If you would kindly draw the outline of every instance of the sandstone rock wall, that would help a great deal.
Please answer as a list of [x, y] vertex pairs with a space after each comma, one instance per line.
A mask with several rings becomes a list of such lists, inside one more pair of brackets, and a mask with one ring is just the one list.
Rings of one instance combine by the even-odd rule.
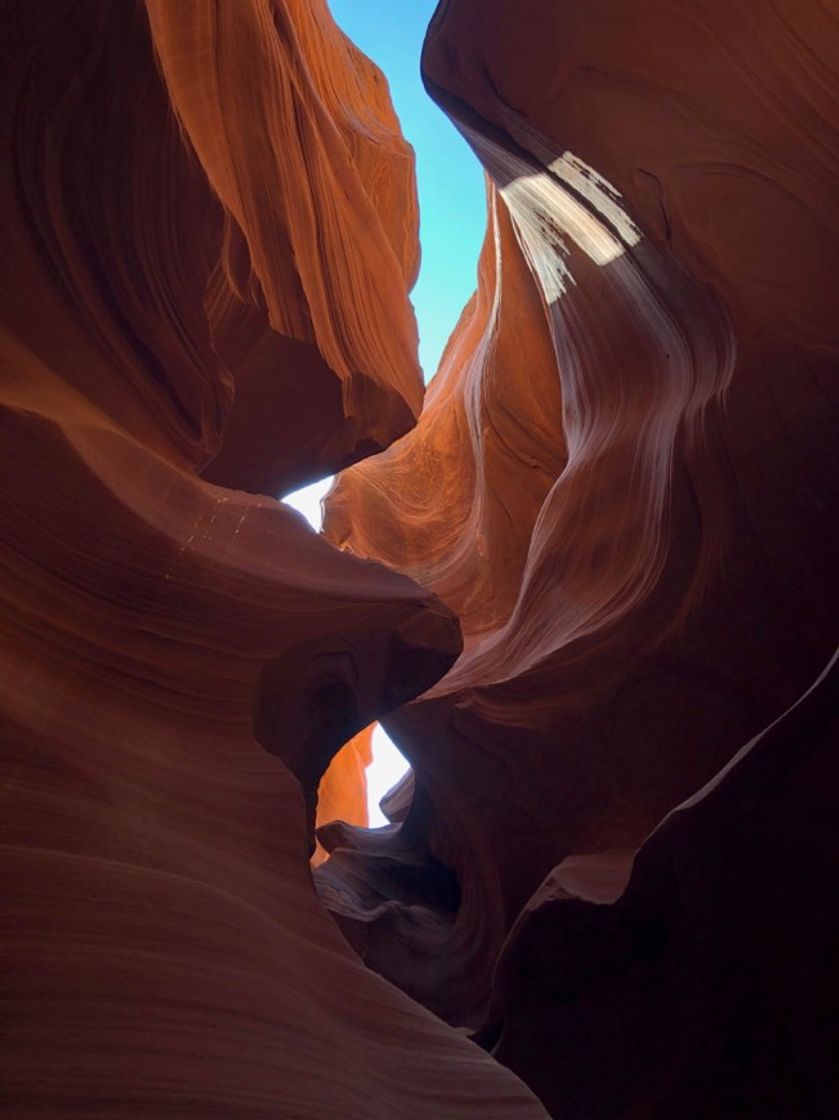
[[[836, 776], [837, 456], [839, 22], [831, 5], [790, 0], [442, 0], [428, 31], [423, 64], [427, 87], [463, 132], [487, 171], [487, 232], [476, 283], [424, 403], [409, 294], [419, 259], [413, 163], [380, 72], [339, 33], [323, 0], [12, 0], [4, 9], [2, 225], [3, 332], [0, 350], [0, 706], [3, 752], [4, 1103], [10, 1116], [482, 1117], [678, 1118], [834, 1115], [830, 1062]], [[358, 772], [380, 716], [415, 767], [385, 801], [390, 827], [366, 831]], [[343, 467], [321, 538], [275, 498]]]
[[244, 1117], [543, 1116], [543, 1111], [514, 1075], [361, 965], [316, 897], [309, 867], [317, 783], [339, 746], [377, 716], [434, 683], [461, 648], [458, 624], [449, 609], [405, 577], [333, 549], [274, 495], [386, 443], [413, 423], [423, 398], [408, 293], [418, 253], [411, 155], [399, 132], [381, 74], [340, 36], [322, 3], [63, 3], [25, 1], [4, 6], [3, 126], [3, 332], [0, 398], [2, 784], [4, 1116]]
[[[776, 1055], [741, 984], [719, 995], [713, 1014], [739, 1024], [742, 1052], [692, 1105], [708, 1038], [664, 1057], [675, 1022], [641, 1003], [644, 982], [667, 1004], [680, 954], [635, 937], [646, 968], [623, 947], [581, 967], [576, 917], [541, 917], [538, 889], [554, 869], [594, 860], [618, 897], [636, 851], [675, 805], [690, 797], [810, 688], [837, 647], [837, 399], [839, 212], [837, 208], [837, 18], [829, 5], [613, 0], [562, 3], [448, 0], [438, 6], [423, 52], [426, 85], [473, 146], [490, 178], [490, 218], [476, 295], [449, 344], [417, 428], [383, 455], [344, 472], [328, 505], [326, 531], [338, 544], [414, 576], [459, 613], [465, 650], [441, 683], [384, 722], [414, 766], [412, 802], [397, 798], [403, 823], [382, 839], [348, 829], [332, 836], [336, 852], [318, 874], [323, 894], [367, 962], [451, 1021], [468, 1026], [534, 1085], [558, 1116], [783, 1115], [798, 1093], [803, 1112], [826, 1116], [825, 1066], [790, 1046], [764, 1094], [760, 1086]], [[687, 923], [740, 929], [732, 959], [743, 960], [756, 889], [738, 845], [732, 778], [725, 835], [691, 866], [706, 882]], [[837, 793], [834, 771], [820, 790], [803, 758], [835, 744], [836, 727], [819, 724], [797, 770], [793, 742], [785, 755], [792, 822], [776, 835], [754, 789], [741, 805], [776, 858], [780, 877], [797, 875], [791, 837], [825, 788]], [[806, 1038], [820, 1034], [801, 1007], [817, 1007], [829, 964], [780, 991], [773, 1024], [794, 1020]], [[790, 947], [798, 922], [814, 923], [821, 900], [802, 892], [790, 912], [761, 904], [770, 924], [759, 936]], [[656, 881], [659, 854], [636, 863], [629, 893], [657, 892], [656, 907], [677, 888]], [[755, 954], [750, 990], [772, 988], [780, 955]], [[638, 1058], [643, 1075], [601, 1073], [621, 1045]], [[715, 912], [715, 883], [730, 859], [732, 868]], [[621, 1043], [615, 1026], [643, 1033], [644, 1043]], [[594, 1023], [603, 1043], [595, 1061], [586, 1034]], [[624, 902], [595, 920], [621, 925]], [[816, 842], [804, 846], [835, 886]], [[638, 1013], [630, 1026], [620, 1010], [625, 997]], [[711, 809], [698, 806], [685, 819], [703, 821]], [[494, 978], [499, 957], [514, 964]], [[670, 843], [655, 833], [652, 852]]]

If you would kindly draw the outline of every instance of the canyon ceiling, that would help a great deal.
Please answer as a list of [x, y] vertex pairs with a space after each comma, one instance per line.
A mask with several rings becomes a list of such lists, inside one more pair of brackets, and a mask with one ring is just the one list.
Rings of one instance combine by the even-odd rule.
[[[4, 1114], [10, 1117], [271, 1117], [280, 1120], [827, 1119], [839, 1108], [832, 1040], [836, 1002], [839, 556], [839, 7], [828, 0], [440, 0], [423, 45], [423, 81], [485, 166], [487, 225], [475, 291], [425, 392], [409, 295], [420, 261], [414, 163], [380, 71], [341, 34], [323, 0], [5, 0], [2, 76], [3, 322], [0, 350], [0, 663]], [[381, 718], [413, 769], [386, 799], [387, 829], [358, 827], [371, 724]], [[276, 498], [339, 471], [320, 535]]]

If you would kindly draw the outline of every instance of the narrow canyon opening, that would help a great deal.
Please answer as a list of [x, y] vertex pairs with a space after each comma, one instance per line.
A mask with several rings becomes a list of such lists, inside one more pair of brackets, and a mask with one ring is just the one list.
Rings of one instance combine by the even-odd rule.
[[[360, 754], [356, 741], [352, 740], [340, 750], [321, 781], [327, 786], [319, 797], [318, 810], [318, 824], [329, 824], [340, 812], [348, 824], [374, 828], [386, 826], [388, 822], [380, 806], [381, 799], [406, 776], [410, 766], [379, 722], [372, 725], [369, 741]], [[322, 501], [335, 480], [330, 476], [285, 496], [283, 501], [304, 516], [313, 530], [320, 533], [323, 523]], [[325, 854], [319, 845], [313, 858], [320, 864]]]
[[[8, 1116], [234, 1120], [758, 1120], [839, 1115], [834, 1052], [839, 712], [839, 276], [839, 14], [831, 3], [736, 0], [5, 0], [0, 48], [0, 282], [0, 868], [3, 884], [0, 1074]], [[385, 798], [386, 828], [372, 807], [405, 764], [381, 739], [381, 722], [413, 765]]]
[[[420, 362], [426, 386], [432, 379], [461, 310], [475, 290], [477, 266], [485, 222], [485, 192], [483, 171], [472, 150], [428, 95], [421, 82], [420, 61], [423, 40], [438, 0], [412, 0], [406, 5], [395, 5], [389, 0], [330, 0], [330, 11], [340, 29], [382, 69], [403, 134], [415, 153], [419, 209], [420, 270], [410, 294], [417, 320]], [[348, 787], [343, 799], [335, 785], [354, 785], [360, 772], [357, 742], [348, 743], [324, 778], [326, 803], [318, 812], [318, 824], [330, 823], [330, 803], [343, 808], [347, 823], [377, 828], [389, 823], [380, 808], [382, 797], [407, 775], [409, 764], [380, 723], [374, 724], [372, 733], [369, 762], [364, 770], [366, 796], [361, 802]], [[315, 531], [321, 532], [323, 521], [322, 502], [335, 479], [332, 475], [286, 495], [283, 500], [303, 515]], [[315, 857], [319, 862], [324, 853], [319, 847]], [[366, 819], [360, 819], [362, 806], [366, 806]]]

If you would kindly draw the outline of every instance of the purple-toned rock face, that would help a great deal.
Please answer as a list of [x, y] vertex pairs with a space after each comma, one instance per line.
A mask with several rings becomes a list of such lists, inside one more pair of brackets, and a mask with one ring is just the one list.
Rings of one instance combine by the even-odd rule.
[[[324, 0], [9, 0], [4, 9], [0, 531], [4, 1023], [2, 1072], [8, 1116], [461, 1120], [691, 1120], [835, 1116], [829, 1001], [836, 989], [836, 713], [839, 276], [839, 20], [828, 4], [756, 0], [441, 0], [422, 56], [425, 83], [487, 168], [487, 231], [476, 284], [424, 401], [409, 292], [420, 259], [413, 163], [379, 71], [336, 29]], [[385, 804], [393, 825], [377, 832], [333, 821], [319, 831], [328, 859], [311, 871], [315, 823], [359, 804], [367, 727], [380, 716], [415, 769]], [[342, 468], [318, 537], [275, 496]], [[357, 753], [334, 766], [318, 812], [318, 785], [343, 743]]]

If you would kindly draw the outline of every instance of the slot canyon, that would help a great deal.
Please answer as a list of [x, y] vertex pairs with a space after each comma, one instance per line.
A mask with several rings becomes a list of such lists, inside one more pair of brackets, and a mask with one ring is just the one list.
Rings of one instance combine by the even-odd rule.
[[[415, 162], [381, 70], [340, 30], [325, 0], [4, 0], [0, 393], [2, 830], [2, 1114], [7, 1117], [256, 1120], [833, 1120], [839, 1113], [835, 1043], [839, 969], [839, 667], [839, 6], [835, 0], [439, 0], [422, 44], [422, 82], [483, 165], [487, 219], [475, 285], [426, 389], [410, 295], [421, 263]], [[412, 767], [382, 801], [387, 826], [366, 828], [364, 770], [379, 720]], [[333, 474], [320, 533], [279, 499]]]

